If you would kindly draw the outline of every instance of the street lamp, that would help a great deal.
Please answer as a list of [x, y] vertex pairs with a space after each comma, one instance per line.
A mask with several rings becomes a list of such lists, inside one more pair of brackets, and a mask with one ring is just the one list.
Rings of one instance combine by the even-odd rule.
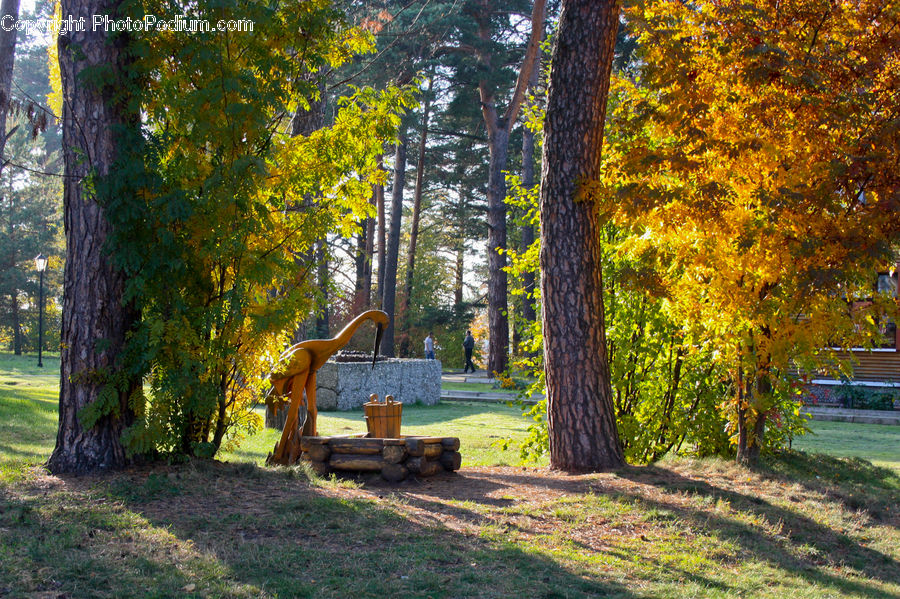
[[43, 310], [44, 306], [43, 291], [43, 280], [48, 261], [47, 257], [41, 253], [34, 258], [36, 269], [40, 274], [40, 280], [39, 287], [40, 291], [39, 296], [39, 332], [38, 355], [38, 367], [43, 367], [42, 360], [43, 330]]

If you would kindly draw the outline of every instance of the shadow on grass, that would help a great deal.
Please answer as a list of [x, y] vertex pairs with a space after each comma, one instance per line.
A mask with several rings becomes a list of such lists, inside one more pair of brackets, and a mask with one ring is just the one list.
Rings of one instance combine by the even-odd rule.
[[892, 523], [895, 527], [900, 525], [897, 507], [900, 502], [900, 475], [888, 468], [878, 466], [860, 458], [836, 457], [818, 453], [808, 453], [794, 450], [783, 452], [762, 462], [756, 469], [760, 474], [782, 482], [799, 484], [809, 490], [820, 493], [854, 511], [864, 511], [875, 520]]
[[378, 501], [351, 497], [326, 487], [311, 486], [295, 469], [267, 470], [251, 466], [201, 462], [168, 469], [148, 470], [91, 479], [63, 479], [63, 488], [0, 498], [0, 596], [52, 591], [72, 596], [185, 596], [384, 597], [634, 597], [617, 583], [591, 580], [570, 572], [551, 559], [508, 542], [459, 533], [436, 523], [417, 523]]
[[[667, 510], [698, 529], [709, 531], [717, 537], [739, 547], [744, 558], [766, 562], [778, 569], [790, 572], [812, 584], [844, 594], [856, 594], [863, 597], [884, 598], [893, 596], [868, 585], [829, 573], [818, 567], [822, 565], [849, 566], [869, 578], [888, 583], [900, 581], [900, 564], [890, 556], [862, 545], [849, 536], [823, 525], [800, 513], [774, 504], [756, 495], [748, 495], [713, 485], [704, 480], [686, 477], [669, 469], [651, 466], [643, 468], [627, 468], [617, 474], [641, 484], [656, 486], [668, 494], [680, 492], [729, 503], [734, 510], [751, 516], [765, 525], [753, 525], [703, 509], [690, 507], [680, 503], [655, 500], [638, 493], [622, 494], [642, 510]], [[794, 548], [801, 546], [814, 548], [814, 558], [800, 557]], [[763, 528], [784, 530], [782, 534], [768, 534]]]
[[[486, 510], [508, 507], [516, 501], [503, 496], [504, 488], [527, 486], [547, 490], [547, 496], [603, 495], [634, 506], [640, 514], [664, 514], [666, 520], [685, 522], [691, 529], [736, 546], [740, 561], [762, 562], [789, 575], [795, 575], [823, 591], [829, 589], [842, 595], [882, 598], [895, 596], [867, 583], [829, 572], [823, 565], [841, 569], [848, 567], [875, 581], [895, 584], [900, 578], [900, 563], [889, 555], [864, 545], [841, 530], [842, 522], [833, 527], [817, 522], [800, 511], [777, 505], [759, 495], [739, 492], [711, 484], [704, 479], [688, 477], [663, 467], [628, 467], [615, 474], [639, 485], [656, 487], [664, 493], [645, 493], [615, 484], [604, 484], [604, 477], [545, 477], [528, 474], [463, 472], [458, 475], [468, 481], [466, 485], [453, 485], [457, 492], [435, 480], [432, 488], [425, 486], [408, 499], [410, 503], [428, 513], [442, 512], [474, 524], [483, 524]], [[839, 460], [842, 482], [880, 481], [885, 485], [880, 512], [888, 524], [896, 524], [897, 493], [891, 490], [896, 477], [891, 471], [857, 460]], [[629, 563], [640, 562], [657, 572], [664, 571], [705, 588], [733, 590], [725, 584], [698, 573], [673, 567], [670, 561], [663, 562], [640, 550], [627, 555], [625, 549], [607, 546], [601, 551]], [[802, 474], [808, 460], [830, 465], [833, 459], [826, 456], [798, 456], [795, 461], [783, 465], [781, 475], [767, 469], [768, 476], [784, 476], [784, 482], [813, 485], [815, 474]], [[823, 482], [822, 487], [831, 490], [825, 495], [834, 501], [851, 492], [845, 486]], [[697, 496], [706, 507], [692, 507], [681, 499], [682, 493]], [[721, 502], [740, 514], [729, 516], [708, 508]], [[585, 552], [595, 552], [599, 549], [571, 540]], [[860, 510], [846, 504], [851, 516]], [[515, 529], [515, 522], [504, 524]], [[446, 500], [460, 502], [447, 505]]]
[[33, 451], [22, 449], [8, 444], [0, 443], [0, 455], [4, 455], [4, 460], [0, 460], [0, 463], [7, 460], [21, 461], [21, 459], [29, 459], [36, 462], [45, 460], [46, 456], [37, 453]]

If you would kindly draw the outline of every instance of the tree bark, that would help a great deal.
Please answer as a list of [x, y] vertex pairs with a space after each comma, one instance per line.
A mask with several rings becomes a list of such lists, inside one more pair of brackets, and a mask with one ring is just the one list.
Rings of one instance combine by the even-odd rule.
[[316, 242], [316, 252], [315, 256], [317, 267], [317, 285], [320, 291], [322, 299], [322, 303], [316, 317], [316, 334], [317, 338], [324, 339], [330, 338], [329, 313], [329, 269], [326, 242], [323, 238]]
[[[362, 312], [370, 307], [372, 290], [372, 272], [374, 245], [375, 221], [372, 217], [366, 217], [360, 223], [360, 230], [357, 236], [357, 244], [355, 260], [356, 272], [356, 277], [354, 293], [353, 310], [354, 315]], [[376, 194], [373, 186], [372, 195], [369, 202], [371, 207], [377, 207], [377, 201]]]
[[[755, 418], [749, 418], [748, 409], [738, 406], [738, 445], [736, 455], [736, 462], [746, 465], [754, 465], [759, 458], [764, 440], [766, 417], [766, 413], [762, 408], [765, 402], [765, 396], [771, 394], [772, 390], [771, 380], [766, 366], [758, 368], [755, 390], [752, 394], [752, 399], [757, 408]], [[748, 425], [752, 419], [752, 428]]]
[[[318, 97], [308, 97], [309, 109], [299, 108], [294, 114], [290, 124], [290, 133], [291, 137], [300, 136], [308, 136], [325, 126], [326, 94], [327, 90], [326, 81], [328, 70], [318, 73], [307, 73], [303, 75], [310, 81], [315, 78], [317, 87], [319, 91]], [[322, 288], [325, 297], [327, 298], [327, 288], [322, 286], [322, 274], [320, 266], [317, 261], [323, 254], [320, 245], [323, 240], [319, 240], [316, 244], [294, 259], [298, 270], [305, 270], [309, 273], [313, 272], [313, 265], [316, 265], [316, 284]], [[317, 335], [321, 328], [327, 328], [327, 299], [322, 307], [326, 314], [324, 323], [319, 312], [314, 315], [307, 315], [304, 321], [298, 322], [291, 341], [296, 343], [309, 338], [310, 334]], [[308, 196], [303, 199], [300, 209], [305, 210], [313, 210], [316, 198]]]
[[[112, 43], [104, 30], [88, 28], [57, 38], [64, 97], [63, 118], [63, 148], [65, 163], [64, 196], [64, 220], [67, 241], [63, 309], [59, 425], [56, 447], [48, 462], [49, 470], [54, 473], [104, 470], [125, 466], [129, 460], [121, 440], [122, 433], [135, 419], [128, 397], [140, 385], [140, 380], [118, 381], [118, 411], [104, 416], [90, 429], [83, 428], [78, 417], [79, 410], [98, 399], [112, 374], [118, 371], [117, 357], [122, 354], [128, 332], [137, 318], [136, 312], [122, 302], [125, 278], [102, 249], [111, 229], [104, 212], [85, 180], [89, 175], [108, 176], [111, 165], [122, 151], [119, 131], [138, 131], [139, 114], [130, 112], [122, 99], [121, 82], [109, 77], [103, 83], [90, 84], [79, 76], [86, 68], [104, 67], [120, 74], [127, 64], [123, 47], [130, 40], [121, 33]], [[91, 21], [92, 15], [108, 15], [115, 20], [120, 0], [62, 0], [62, 14]]]
[[[17, 35], [15, 28], [10, 31], [0, 28], [0, 174], [4, 170], [6, 163], [5, 147], [7, 139], [7, 117], [9, 112]], [[22, 339], [19, 308], [15, 290], [13, 290], [10, 296], [13, 324], [13, 349], [15, 355], [22, 355]], [[19, 9], [19, 0], [3, 0], [0, 6], [0, 18], [5, 19], [10, 16], [14, 22], [18, 19]], [[9, 225], [12, 230], [12, 213]]]
[[[384, 288], [384, 279], [386, 256], [386, 234], [387, 222], [386, 224], [384, 188], [383, 185], [375, 185], [374, 190], [376, 203], [377, 223], [378, 238], [377, 241], [377, 253], [378, 267], [376, 293], [376, 303], [383, 308]], [[377, 159], [378, 168], [383, 170], [383, 159], [380, 154]]]
[[[370, 217], [365, 220], [366, 234], [366, 241], [364, 251], [365, 258], [363, 290], [363, 308], [368, 309], [372, 304], [372, 281], [374, 253], [375, 219]], [[372, 201], [374, 206], [377, 200], [373, 195]]]
[[312, 97], [308, 98], [309, 106], [308, 110], [300, 108], [295, 113], [291, 122], [291, 136], [294, 137], [299, 135], [308, 136], [322, 128], [324, 124], [326, 107], [327, 91], [326, 81], [329, 71], [326, 70], [318, 73], [308, 73], [307, 77], [317, 79], [318, 97]]
[[394, 342], [395, 332], [395, 306], [397, 273], [402, 216], [403, 192], [405, 184], [407, 134], [405, 130], [400, 130], [399, 141], [396, 148], [393, 180], [390, 229], [387, 243], [384, 274], [384, 293], [382, 305], [382, 310], [389, 315], [390, 321], [384, 332], [382, 340], [382, 354], [392, 358], [395, 354]]
[[540, 204], [542, 228], [541, 271], [542, 306], [551, 467], [569, 471], [595, 471], [621, 468], [625, 461], [617, 432], [609, 379], [602, 298], [600, 223], [590, 197], [578, 197], [580, 182], [599, 179], [606, 102], [620, 7], [616, 1], [566, 0], [563, 5], [553, 54], [548, 106], [546, 116]]
[[464, 284], [465, 262], [466, 238], [465, 214], [466, 212], [466, 199], [471, 190], [467, 188], [459, 189], [456, 211], [457, 238], [456, 243], [456, 261], [454, 291], [454, 302], [456, 306], [460, 306], [464, 298]]
[[401, 312], [405, 317], [407, 330], [411, 326], [410, 303], [413, 288], [417, 242], [421, 211], [424, 177], [425, 158], [427, 139], [427, 131], [431, 104], [432, 78], [429, 82], [423, 112], [422, 125], [420, 134], [416, 172], [416, 179], [413, 202], [413, 209], [410, 233], [410, 241], [407, 256], [407, 265], [405, 287], [405, 293], [403, 299], [403, 308]]
[[488, 372], [502, 373], [507, 369], [508, 361], [509, 331], [507, 294], [508, 290], [507, 263], [504, 251], [507, 247], [505, 170], [508, 162], [508, 145], [509, 133], [505, 127], [494, 127], [489, 136], [489, 150], [490, 154], [488, 191], [487, 195], [488, 205], [487, 221], [488, 225], [488, 309], [489, 347], [487, 368]]
[[464, 259], [465, 247], [461, 240], [456, 249], [456, 263], [454, 289], [454, 304], [457, 306], [461, 305], [463, 301], [464, 281]]
[[[525, 293], [519, 299], [519, 307], [521, 320], [516, 320], [513, 332], [513, 352], [518, 354], [523, 338], [523, 329], [527, 329], [536, 319], [533, 296], [536, 278], [534, 272], [528, 271], [522, 273], [522, 285]], [[534, 186], [534, 162], [535, 138], [534, 133], [530, 128], [523, 124], [522, 129], [522, 150], [521, 187], [528, 190]], [[534, 241], [534, 227], [523, 218], [519, 228], [520, 238], [519, 253], [524, 254]], [[540, 54], [537, 53], [528, 86], [529, 92], [537, 87], [540, 77]]]
[[365, 295], [368, 262], [366, 250], [369, 242], [368, 234], [368, 221], [371, 219], [365, 218], [360, 221], [360, 229], [356, 236], [356, 244], [354, 260], [356, 274], [354, 284], [354, 292], [352, 306], [353, 314], [360, 313], [367, 305], [368, 301]]

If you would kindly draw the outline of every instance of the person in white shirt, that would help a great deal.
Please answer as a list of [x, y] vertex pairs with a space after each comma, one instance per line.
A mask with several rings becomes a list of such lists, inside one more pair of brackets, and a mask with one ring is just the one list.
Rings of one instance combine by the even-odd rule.
[[429, 360], [435, 360], [434, 346], [434, 342], [433, 333], [429, 332], [428, 336], [425, 338], [424, 342], [425, 358]]

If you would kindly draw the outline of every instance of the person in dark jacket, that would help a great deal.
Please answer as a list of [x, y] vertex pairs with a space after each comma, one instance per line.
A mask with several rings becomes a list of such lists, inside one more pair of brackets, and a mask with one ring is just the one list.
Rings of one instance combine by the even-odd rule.
[[468, 372], [470, 368], [473, 373], [477, 370], [472, 361], [472, 356], [475, 344], [475, 340], [471, 333], [471, 330], [467, 330], [463, 345], [465, 353], [465, 357], [466, 361], [464, 369], [464, 373]]

